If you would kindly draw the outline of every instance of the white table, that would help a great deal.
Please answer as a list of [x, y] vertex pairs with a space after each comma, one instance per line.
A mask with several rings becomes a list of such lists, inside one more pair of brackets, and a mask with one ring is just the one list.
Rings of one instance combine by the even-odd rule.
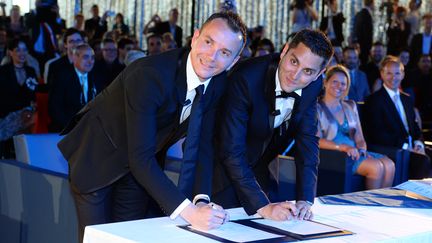
[[[426, 242], [432, 242], [432, 209], [414, 209], [379, 207], [351, 206], [328, 205], [322, 204], [316, 200], [313, 210], [315, 214], [315, 220], [324, 223], [351, 231], [356, 234], [353, 235], [307, 241], [310, 242], [407, 242], [413, 242], [417, 243]], [[191, 242], [198, 242], [203, 243], [216, 241], [176, 227], [176, 225], [186, 224], [183, 220], [179, 219], [173, 221], [166, 217], [157, 218], [91, 226], [86, 227], [84, 239], [84, 243], [121, 243], [144, 242], [155, 242], [159, 243], [166, 242], [172, 243]], [[238, 219], [247, 218], [247, 214], [240, 208], [228, 210], [232, 219]]]

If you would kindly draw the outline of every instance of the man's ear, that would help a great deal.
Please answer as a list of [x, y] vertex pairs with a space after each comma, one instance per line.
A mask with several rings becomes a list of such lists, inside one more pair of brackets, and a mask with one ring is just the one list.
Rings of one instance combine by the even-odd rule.
[[236, 64], [239, 59], [240, 59], [241, 55], [239, 54], [228, 67], [226, 70], [227, 71], [228, 71]]
[[289, 43], [286, 43], [280, 55], [280, 59], [281, 61], [284, 56], [285, 56], [289, 49]]
[[200, 34], [200, 30], [198, 29], [197, 28], [194, 32], [193, 36], [192, 37], [191, 43], [191, 47], [193, 46]]

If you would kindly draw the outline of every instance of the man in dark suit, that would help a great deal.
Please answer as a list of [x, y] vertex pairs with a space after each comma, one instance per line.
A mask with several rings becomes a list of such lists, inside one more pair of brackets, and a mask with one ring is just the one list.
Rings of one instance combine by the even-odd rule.
[[103, 89], [109, 85], [123, 70], [126, 66], [124, 64], [120, 64], [118, 57], [118, 52], [117, 43], [112, 39], [103, 39], [101, 43], [102, 59], [96, 61], [95, 66], [95, 70], [98, 76], [100, 76], [103, 82], [101, 89]]
[[360, 44], [360, 60], [362, 65], [366, 64], [368, 60], [368, 56], [373, 42], [373, 18], [372, 20], [374, 5], [374, 0], [364, 0], [365, 7], [359, 12], [355, 16], [354, 26], [353, 33], [353, 42]]
[[182, 47], [182, 28], [177, 25], [179, 12], [178, 12], [177, 8], [174, 8], [170, 10], [169, 15], [169, 20], [157, 24], [154, 30], [155, 32], [161, 36], [166, 32], [170, 32], [173, 36], [177, 44], [177, 47]]
[[80, 44], [84, 43], [84, 33], [74, 28], [70, 28], [66, 30], [63, 36], [64, 47], [66, 50], [66, 54], [49, 64], [48, 69], [48, 73], [46, 82], [50, 85], [57, 80], [63, 78], [63, 74], [69, 72], [73, 67], [73, 49]]
[[107, 16], [107, 12], [103, 13], [102, 19], [99, 15], [99, 9], [98, 5], [94, 4], [91, 8], [92, 18], [86, 20], [85, 23], [85, 31], [87, 34], [90, 40], [93, 40], [102, 39], [103, 34], [107, 31], [107, 20], [106, 22]]
[[[70, 180], [77, 209], [81, 236], [86, 225], [143, 218], [161, 209], [173, 219], [180, 216], [195, 227], [206, 229], [218, 228], [227, 218], [225, 211], [219, 206], [214, 207], [202, 202], [209, 202], [209, 198], [200, 194], [210, 195], [213, 163], [213, 147], [214, 119], [217, 105], [226, 85], [226, 71], [235, 64], [246, 41], [246, 27], [235, 13], [215, 13], [193, 34], [191, 50], [184, 48], [137, 60], [131, 64], [99, 95], [79, 112], [64, 132], [69, 134], [58, 144], [60, 149], [70, 165]], [[178, 187], [163, 173], [164, 160], [167, 149], [186, 135], [183, 160]], [[192, 195], [197, 195], [191, 204]]]
[[393, 147], [407, 149], [411, 150], [410, 157], [409, 176], [413, 179], [421, 179], [429, 176], [430, 168], [431, 170], [430, 159], [425, 154], [424, 144], [421, 140], [421, 132], [416, 121], [413, 100], [407, 95], [399, 91], [400, 84], [404, 76], [404, 66], [397, 57], [391, 56], [387, 56], [382, 62], [380, 66], [381, 79], [383, 80], [383, 87], [379, 90], [371, 95], [366, 100], [364, 110], [364, 125], [365, 137], [368, 144]]
[[370, 59], [368, 63], [360, 66], [360, 70], [364, 72], [366, 75], [368, 83], [368, 85], [371, 91], [377, 79], [381, 78], [380, 77], [379, 65], [385, 55], [385, 48], [382, 42], [377, 41], [373, 43], [370, 53]]
[[[310, 208], [315, 196], [317, 176], [318, 156], [318, 146], [316, 109], [317, 97], [322, 88], [322, 82], [321, 75], [333, 53], [331, 43], [321, 31], [303, 30], [297, 33], [290, 43], [286, 44], [280, 56], [276, 55], [268, 55], [247, 60], [239, 64], [229, 76], [230, 86], [224, 99], [223, 112], [220, 117], [219, 139], [217, 144], [221, 146], [218, 150], [219, 156], [214, 175], [214, 193], [213, 198], [215, 202], [228, 207], [242, 206], [249, 215], [257, 213], [266, 218], [284, 220], [291, 218], [291, 211], [301, 219], [309, 219], [312, 215]], [[267, 166], [279, 154], [283, 153], [294, 138], [296, 146], [297, 184], [298, 192], [296, 205], [287, 202], [277, 203], [271, 203], [266, 195], [269, 173]]]
[[417, 64], [419, 60], [422, 55], [431, 55], [432, 53], [432, 14], [428, 13], [423, 16], [424, 31], [425, 32], [414, 35], [412, 40], [411, 43], [410, 49], [411, 49], [409, 66], [414, 68]]
[[53, 132], [60, 132], [78, 111], [83, 108], [86, 103], [93, 99], [100, 90], [100, 85], [101, 81], [98, 75], [93, 71], [94, 61], [94, 53], [91, 47], [87, 44], [82, 44], [73, 49], [73, 66], [65, 68], [63, 73], [61, 73], [61, 77], [53, 82], [49, 93], [48, 106], [49, 114], [51, 118], [50, 131]]
[[370, 90], [366, 74], [358, 68], [359, 66], [359, 57], [358, 53], [356, 49], [352, 47], [346, 47], [343, 51], [343, 58], [345, 67], [349, 68], [349, 73], [351, 82], [347, 98], [353, 100], [357, 102], [362, 101], [370, 94]]

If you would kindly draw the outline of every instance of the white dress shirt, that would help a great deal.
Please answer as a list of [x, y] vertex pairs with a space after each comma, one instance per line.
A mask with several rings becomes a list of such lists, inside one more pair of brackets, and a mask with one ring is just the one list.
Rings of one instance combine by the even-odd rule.
[[[195, 88], [204, 83], [204, 95], [209, 84], [211, 79], [211, 78], [204, 81], [201, 81], [193, 69], [191, 61], [190, 54], [187, 59], [186, 69], [187, 91], [185, 100], [184, 104], [181, 115], [179, 123], [183, 122], [189, 117], [191, 110], [193, 101], [195, 97], [196, 93]], [[177, 218], [179, 215], [191, 202], [189, 199], [185, 199], [174, 211], [170, 216], [171, 220]], [[210, 198], [206, 195], [200, 194], [195, 196], [194, 201], [200, 198]], [[189, 100], [189, 102], [185, 101]]]
[[[275, 110], [279, 110], [280, 114], [276, 116], [275, 115], [274, 124], [274, 128], [276, 128], [280, 126], [283, 122], [284, 121], [291, 118], [291, 114], [294, 106], [295, 99], [291, 97], [286, 97], [288, 98], [276, 98], [275, 101]], [[280, 82], [278, 75], [278, 69], [277, 69], [275, 77], [275, 90], [276, 96], [278, 95], [283, 91], [281, 87]], [[301, 88], [300, 90], [293, 91], [300, 96], [301, 96], [302, 92]]]
[[88, 73], [81, 73], [78, 69], [74, 68], [79, 80], [80, 84], [81, 85], [84, 99], [84, 102], [87, 103], [88, 99]]

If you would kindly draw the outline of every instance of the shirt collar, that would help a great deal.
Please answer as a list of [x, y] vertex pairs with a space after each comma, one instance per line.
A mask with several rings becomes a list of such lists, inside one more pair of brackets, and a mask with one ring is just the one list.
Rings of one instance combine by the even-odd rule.
[[399, 90], [394, 91], [391, 89], [385, 86], [387, 85], [383, 84], [383, 86], [391, 98], [394, 99], [392, 98], [396, 95], [400, 95], [400, 94]]
[[197, 75], [194, 70], [192, 65], [191, 60], [190, 54], [189, 54], [187, 59], [186, 70], [187, 90], [188, 92], [193, 90], [197, 87], [202, 84], [204, 84], [204, 94], [208, 85], [211, 79], [211, 78], [208, 79], [204, 81], [200, 81], [199, 77]]
[[75, 71], [79, 78], [83, 77], [86, 78], [88, 74], [89, 73], [83, 73], [79, 71], [76, 67], [74, 67]]
[[[281, 87], [278, 73], [278, 68], [277, 68], [275, 76], [275, 93], [280, 92], [282, 92], [283, 91]], [[299, 90], [295, 90], [294, 92], [301, 97], [302, 93], [302, 89], [297, 89]]]

